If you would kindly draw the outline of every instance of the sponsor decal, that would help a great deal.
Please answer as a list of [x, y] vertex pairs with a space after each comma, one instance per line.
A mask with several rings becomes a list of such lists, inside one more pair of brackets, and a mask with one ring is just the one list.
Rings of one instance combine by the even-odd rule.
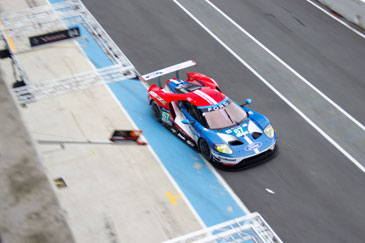
[[63, 40], [72, 39], [70, 38], [80, 37], [80, 32], [79, 27], [75, 27], [70, 29], [45, 34], [31, 37], [29, 37], [29, 39], [31, 47], [42, 45], [46, 44]]
[[220, 157], [220, 160], [228, 162], [236, 162], [236, 159], [231, 159], [223, 157]]
[[195, 144], [189, 140], [186, 141], [186, 142], [189, 146], [194, 147], [195, 147]]
[[149, 94], [153, 97], [157, 99], [161, 104], [166, 105], [167, 102], [163, 99], [157, 94], [153, 91], [150, 91]]
[[227, 99], [226, 101], [219, 103], [215, 105], [213, 105], [209, 107], [200, 107], [198, 108], [202, 110], [202, 112], [210, 112], [219, 110], [224, 108], [228, 106], [231, 102], [231, 100]]
[[218, 155], [214, 153], [213, 154], [214, 160], [218, 162], [225, 163], [236, 164], [239, 159], [235, 158], [229, 158]]
[[208, 112], [212, 111], [216, 111], [223, 108], [228, 106], [230, 104], [227, 102], [222, 102], [224, 103], [220, 103], [219, 105], [213, 107], [209, 107], [207, 110]]
[[194, 149], [196, 149], [196, 144], [189, 139], [186, 135], [175, 129], [171, 127], [170, 126], [169, 130], [180, 139], [188, 145]]
[[261, 142], [254, 142], [250, 144], [245, 147], [244, 150], [249, 151], [251, 151], [259, 148], [263, 145], [262, 144]]
[[184, 141], [187, 139], [180, 133], [178, 133], [177, 136], [179, 137]]
[[149, 79], [151, 79], [158, 76], [163, 74], [164, 73], [160, 71], [156, 71], [156, 72], [151, 73], [145, 76], [144, 78], [148, 80]]

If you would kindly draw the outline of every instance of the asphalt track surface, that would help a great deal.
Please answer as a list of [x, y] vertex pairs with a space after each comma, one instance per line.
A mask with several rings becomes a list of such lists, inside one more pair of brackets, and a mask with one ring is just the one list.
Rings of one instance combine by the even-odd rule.
[[[226, 181], [249, 209], [260, 213], [284, 242], [363, 242], [365, 221], [365, 179], [364, 174], [302, 118], [229, 53], [177, 6], [173, 1], [167, 0], [146, 1], [142, 0], [126, 1], [107, 0], [103, 1], [85, 0], [85, 4], [117, 44], [141, 73], [146, 73], [190, 59], [198, 61], [198, 68], [192, 70], [204, 73], [216, 79], [226, 94], [236, 101], [241, 101], [249, 97], [253, 99], [252, 108], [268, 116], [276, 129], [279, 137], [280, 153], [275, 159], [262, 165], [236, 173], [219, 171]], [[249, 32], [363, 124], [365, 120], [364, 76], [365, 40], [304, 1], [282, 0], [275, 1], [259, 0], [244, 1], [228, 0], [213, 2]], [[269, 193], [266, 188], [272, 190], [275, 194]]]

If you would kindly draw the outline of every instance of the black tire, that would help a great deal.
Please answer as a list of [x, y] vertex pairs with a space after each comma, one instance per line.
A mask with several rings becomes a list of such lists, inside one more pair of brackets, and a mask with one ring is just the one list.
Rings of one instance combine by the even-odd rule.
[[157, 103], [157, 102], [153, 100], [151, 103], [151, 107], [154, 118], [159, 122], [163, 121], [162, 120], [162, 114], [161, 109]]
[[208, 160], [209, 161], [213, 160], [212, 159], [212, 154], [208, 143], [205, 139], [201, 138], [199, 141], [199, 149], [204, 158]]

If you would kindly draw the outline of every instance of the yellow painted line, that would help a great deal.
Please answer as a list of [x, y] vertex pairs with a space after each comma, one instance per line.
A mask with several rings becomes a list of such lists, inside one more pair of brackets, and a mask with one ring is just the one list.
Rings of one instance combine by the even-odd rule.
[[181, 195], [181, 194], [172, 195], [171, 193], [167, 192], [166, 193], [167, 196], [174, 205], [177, 205], [177, 203], [175, 199], [183, 197]]
[[[15, 51], [16, 49], [14, 44], [10, 37], [9, 38], [6, 30], [5, 28], [3, 29], [6, 39], [7, 39], [9, 44], [10, 44], [11, 49]], [[2, 23], [0, 20], [0, 25], [2, 25]]]
[[8, 37], [6, 37], [12, 49], [12, 50], [16, 50], [16, 49], [12, 40]]

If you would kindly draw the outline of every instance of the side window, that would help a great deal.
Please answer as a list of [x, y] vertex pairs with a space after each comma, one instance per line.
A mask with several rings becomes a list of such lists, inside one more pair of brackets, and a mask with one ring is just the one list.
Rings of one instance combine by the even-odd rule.
[[172, 102], [170, 102], [169, 105], [170, 111], [173, 117], [174, 120], [176, 116], [175, 111], [173, 107]]
[[191, 103], [186, 101], [183, 101], [183, 104], [185, 108], [190, 115], [196, 119], [194, 115], [193, 114], [193, 107]]
[[195, 119], [199, 122], [199, 123], [204, 124], [202, 119], [200, 111], [198, 111], [198, 109], [193, 105], [189, 102], [185, 101], [183, 102], [185, 103], [183, 103], [188, 113]]

